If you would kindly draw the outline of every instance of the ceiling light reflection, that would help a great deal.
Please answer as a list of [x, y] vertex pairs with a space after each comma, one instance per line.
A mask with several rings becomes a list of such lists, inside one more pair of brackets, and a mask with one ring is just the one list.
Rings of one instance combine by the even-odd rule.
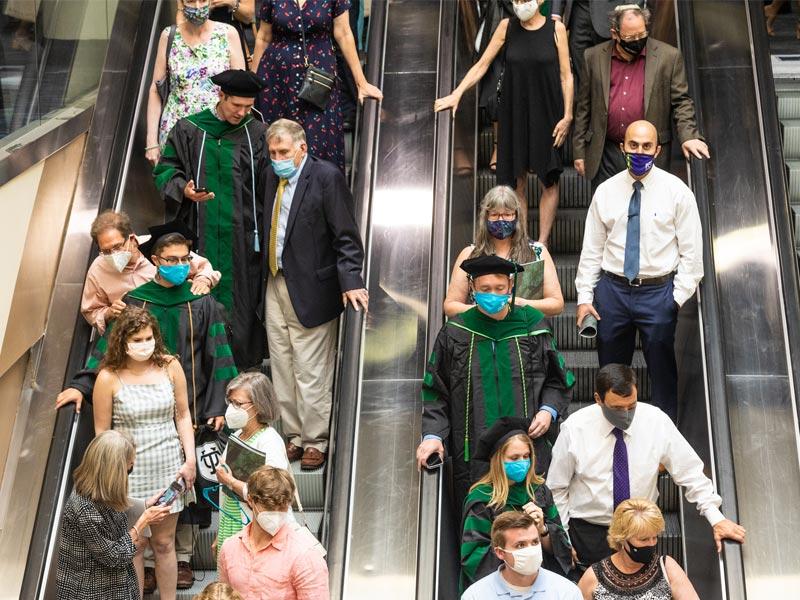
[[432, 217], [432, 193], [429, 187], [405, 187], [382, 189], [375, 192], [372, 203], [373, 210], [372, 221], [373, 226], [393, 227], [398, 226], [414, 226], [431, 225]]
[[774, 254], [772, 250], [771, 237], [767, 224], [753, 227], [739, 229], [728, 234], [721, 236], [714, 241], [714, 260], [717, 274], [749, 263], [757, 263], [769, 267], [774, 266]]

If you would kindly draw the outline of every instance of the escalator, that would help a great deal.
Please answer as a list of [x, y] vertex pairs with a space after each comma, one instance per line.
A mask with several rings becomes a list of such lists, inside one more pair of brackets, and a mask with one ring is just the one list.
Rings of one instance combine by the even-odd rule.
[[[88, 199], [72, 217], [78, 231], [71, 232], [71, 243], [82, 250], [69, 266], [72, 297], [78, 301], [84, 274], [91, 259], [88, 226], [99, 211], [109, 208], [123, 209], [131, 216], [136, 232], [164, 219], [164, 205], [153, 185], [150, 167], [138, 149], [144, 147], [146, 103], [159, 34], [175, 18], [171, 1], [146, 0], [122, 4], [114, 24], [111, 46], [107, 55], [77, 194]], [[363, 329], [363, 315], [349, 308], [342, 322], [336, 380], [336, 398], [331, 435], [330, 460], [325, 468], [310, 472], [301, 471], [298, 463], [292, 466], [306, 513], [306, 525], [331, 547], [331, 559], [337, 556], [335, 543], [349, 523], [348, 502], [349, 487], [338, 483], [350, 481], [346, 439], [353, 439], [356, 422], [345, 383], [353, 378], [361, 382], [360, 362], [351, 349], [358, 348]], [[20, 594], [24, 598], [53, 598], [62, 507], [71, 490], [71, 475], [93, 435], [92, 408], [85, 404], [79, 416], [70, 408], [59, 411], [51, 442], [39, 450], [49, 454], [36, 513], [29, 510], [31, 521], [35, 515]], [[371, 207], [370, 189], [374, 182], [375, 139], [381, 132], [378, 104], [371, 100], [365, 103], [352, 162], [357, 217], [364, 236], [370, 227]], [[63, 329], [48, 336], [54, 342], [52, 352], [70, 356], [65, 369], [45, 375], [59, 386], [83, 365], [88, 352], [91, 332], [77, 310], [66, 312], [59, 322]], [[216, 578], [216, 562], [210, 546], [215, 536], [216, 518], [211, 528], [196, 530], [193, 563], [196, 581], [192, 589], [178, 592], [178, 600], [187, 600]], [[390, 59], [383, 42], [388, 14], [385, 2], [372, 2], [368, 78], [380, 84], [385, 60]], [[390, 282], [388, 288], [405, 290], [404, 282]], [[341, 577], [332, 561], [331, 578]], [[38, 399], [51, 405], [53, 395]], [[395, 89], [394, 94], [401, 99], [405, 92]]]

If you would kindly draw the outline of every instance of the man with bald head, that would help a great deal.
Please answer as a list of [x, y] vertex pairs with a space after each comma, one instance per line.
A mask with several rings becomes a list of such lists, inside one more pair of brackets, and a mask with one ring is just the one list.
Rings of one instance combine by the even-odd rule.
[[694, 195], [680, 179], [653, 165], [661, 150], [656, 127], [647, 121], [636, 121], [628, 126], [620, 148], [628, 168], [608, 179], [597, 188], [587, 215], [583, 245], [576, 278], [578, 327], [590, 313], [598, 320], [597, 345], [600, 367], [612, 363], [631, 364], [638, 330], [652, 385], [651, 402], [676, 421], [677, 415], [677, 370], [674, 352], [674, 335], [678, 309], [692, 296], [703, 274], [701, 225]]

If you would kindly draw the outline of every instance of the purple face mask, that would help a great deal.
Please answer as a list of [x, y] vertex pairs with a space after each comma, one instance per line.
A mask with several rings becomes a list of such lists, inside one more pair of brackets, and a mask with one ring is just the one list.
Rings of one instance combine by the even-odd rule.
[[489, 234], [496, 239], [505, 239], [511, 237], [514, 233], [516, 229], [517, 219], [509, 221], [500, 220], [494, 221], [487, 220], [486, 223]]
[[653, 167], [655, 156], [641, 153], [632, 153], [626, 152], [625, 156], [627, 167], [634, 176], [640, 177], [648, 173]]

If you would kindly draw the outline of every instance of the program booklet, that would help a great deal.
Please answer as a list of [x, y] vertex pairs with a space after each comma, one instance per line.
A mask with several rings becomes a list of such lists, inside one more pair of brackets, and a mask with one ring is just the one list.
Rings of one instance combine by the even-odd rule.
[[522, 264], [524, 271], [516, 275], [516, 296], [530, 300], [538, 300], [543, 298], [544, 260], [540, 259], [532, 262]]
[[[250, 446], [235, 436], [231, 435], [228, 442], [225, 462], [231, 470], [232, 475], [237, 479], [241, 481], [246, 482], [251, 474], [265, 464], [266, 457], [265, 453]], [[224, 486], [225, 493], [242, 501], [244, 500], [226, 486]]]

